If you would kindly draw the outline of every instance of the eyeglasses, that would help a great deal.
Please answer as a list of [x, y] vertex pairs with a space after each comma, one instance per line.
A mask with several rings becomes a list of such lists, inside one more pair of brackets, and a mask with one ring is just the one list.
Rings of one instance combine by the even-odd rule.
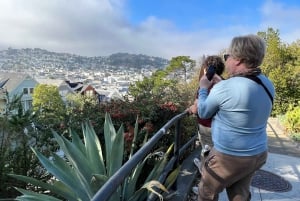
[[232, 55], [228, 54], [224, 54], [223, 57], [226, 62], [227, 60], [227, 59]]

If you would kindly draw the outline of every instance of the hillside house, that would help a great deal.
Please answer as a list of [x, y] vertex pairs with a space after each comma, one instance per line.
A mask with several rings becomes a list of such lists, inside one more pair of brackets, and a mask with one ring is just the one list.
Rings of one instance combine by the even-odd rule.
[[37, 79], [37, 81], [41, 84], [53, 85], [57, 87], [60, 95], [64, 102], [66, 102], [66, 99], [69, 94], [79, 94], [87, 96], [95, 96], [99, 101], [99, 95], [93, 86], [89, 84], [86, 84], [86, 85], [81, 82], [72, 82], [68, 80], [50, 79]]
[[21, 100], [23, 106], [23, 110], [26, 111], [32, 107], [32, 95], [35, 87], [38, 83], [36, 80], [27, 74], [17, 73], [1, 73], [0, 76], [0, 81], [1, 85], [0, 90], [0, 113], [1, 115], [5, 114], [5, 113], [7, 109], [7, 104], [13, 100], [13, 98], [19, 95], [22, 95]]
[[69, 86], [68, 81], [61, 79], [42, 79], [38, 78], [35, 80], [37, 80], [39, 84], [43, 84], [52, 85], [57, 87], [60, 95], [63, 101], [66, 102], [66, 99], [69, 94], [75, 94], [76, 92]]

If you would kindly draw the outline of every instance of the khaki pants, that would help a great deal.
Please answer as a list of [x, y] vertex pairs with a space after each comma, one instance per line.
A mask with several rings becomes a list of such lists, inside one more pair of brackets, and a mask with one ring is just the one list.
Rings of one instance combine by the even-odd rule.
[[[208, 146], [213, 147], [212, 137], [211, 134], [211, 127], [207, 127], [200, 124], [198, 124], [198, 137], [201, 144], [202, 149], [204, 149], [205, 144], [206, 145], [210, 145]], [[203, 156], [201, 153], [200, 158], [201, 162], [201, 166], [199, 167], [197, 168], [199, 168], [199, 172], [201, 172], [201, 170], [203, 167], [204, 163], [203, 161], [205, 160], [206, 156]]]
[[245, 157], [233, 156], [221, 153], [212, 148], [208, 156], [205, 160], [204, 168], [202, 166], [202, 176], [200, 182], [198, 186], [199, 190], [198, 201], [218, 201], [218, 195], [225, 188], [230, 201], [246, 201], [250, 200], [251, 196], [250, 191], [249, 192], [252, 177], [257, 169], [258, 170], [266, 162], [267, 156], [267, 152], [262, 153], [254, 156]]
[[213, 145], [211, 133], [211, 128], [209, 127], [204, 126], [200, 124], [198, 124], [199, 128], [198, 135], [202, 148], [204, 148], [205, 145], [209, 145], [211, 148]]

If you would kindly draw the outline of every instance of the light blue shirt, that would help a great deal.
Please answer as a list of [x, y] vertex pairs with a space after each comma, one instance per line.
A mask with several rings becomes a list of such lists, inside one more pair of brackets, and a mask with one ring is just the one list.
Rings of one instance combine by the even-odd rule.
[[[267, 135], [266, 133], [267, 121], [272, 109], [272, 103], [266, 91], [261, 85], [250, 79], [243, 77], [233, 77], [229, 79], [220, 81], [210, 91], [208, 96], [208, 89], [202, 88], [199, 90], [198, 103], [198, 113], [201, 118], [208, 118], [213, 117], [212, 124], [212, 139], [214, 144], [214, 148], [220, 152], [227, 154], [239, 156], [252, 156], [263, 152], [267, 150]], [[273, 84], [266, 76], [261, 74], [258, 76], [271, 93], [272, 97], [274, 97], [275, 91]]]

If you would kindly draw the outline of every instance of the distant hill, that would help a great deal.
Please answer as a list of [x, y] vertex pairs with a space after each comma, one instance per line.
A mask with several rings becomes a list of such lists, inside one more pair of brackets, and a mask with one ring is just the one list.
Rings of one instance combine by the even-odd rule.
[[117, 53], [109, 56], [105, 56], [89, 57], [66, 53], [61, 53], [53, 52], [38, 48], [33, 48], [19, 49], [7, 48], [9, 49], [0, 51], [0, 69], [5, 70], [19, 69], [27, 70], [25, 69], [46, 68], [50, 68], [70, 70], [81, 68], [83, 69], [98, 70], [105, 68], [117, 69], [122, 68], [134, 68], [139, 69], [143, 68], [156, 69], [163, 69], [168, 65], [169, 61], [166, 59], [158, 57], [154, 57], [141, 54]]

